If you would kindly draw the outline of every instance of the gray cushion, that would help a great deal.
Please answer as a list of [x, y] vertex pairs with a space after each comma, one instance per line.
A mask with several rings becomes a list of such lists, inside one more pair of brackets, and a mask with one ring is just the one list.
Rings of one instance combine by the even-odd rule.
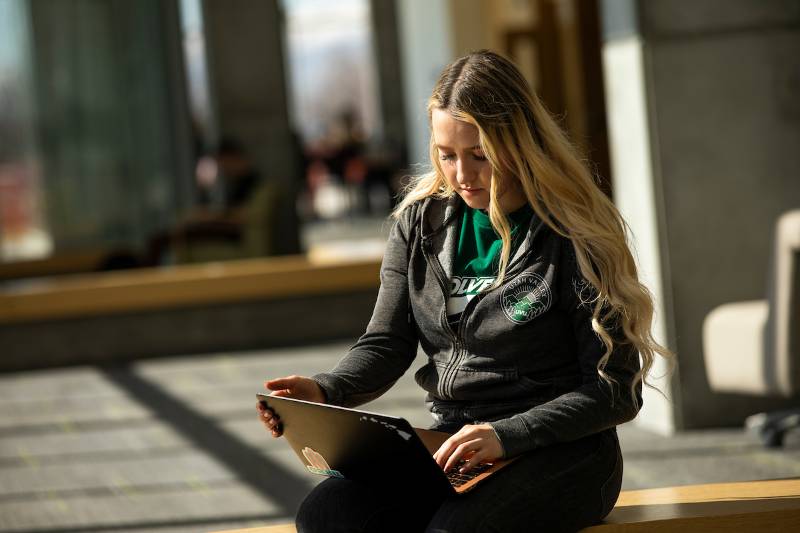
[[774, 238], [773, 255], [770, 259], [767, 300], [733, 303], [720, 306], [710, 312], [703, 323], [703, 345], [708, 381], [713, 390], [725, 392], [745, 392], [759, 394], [779, 394], [789, 397], [800, 391], [800, 266], [800, 209], [784, 213], [777, 221]]

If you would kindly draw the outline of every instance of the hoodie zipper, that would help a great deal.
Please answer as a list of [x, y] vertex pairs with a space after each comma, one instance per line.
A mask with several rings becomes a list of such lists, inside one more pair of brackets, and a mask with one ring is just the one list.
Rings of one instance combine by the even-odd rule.
[[[462, 312], [457, 329], [452, 336], [455, 348], [453, 358], [446, 368], [439, 385], [439, 392], [442, 397], [452, 399], [458, 369], [466, 358], [467, 354], [463, 343], [465, 327], [469, 314], [487, 293], [481, 292], [469, 301]], [[514, 277], [519, 270], [519, 266], [525, 264], [525, 260], [532, 251], [532, 246], [507, 268], [504, 284]], [[437, 260], [435, 264], [438, 278], [443, 291], [445, 290], [444, 274]], [[542, 225], [541, 221], [529, 237], [532, 244]], [[451, 333], [452, 329], [446, 319], [443, 322]], [[445, 291], [445, 299], [450, 297]], [[446, 313], [442, 312], [444, 318]]]
[[[453, 356], [450, 362], [445, 368], [444, 375], [440, 378], [437, 388], [439, 394], [443, 399], [447, 397], [445, 386], [447, 382], [447, 376], [452, 372], [452, 362], [459, 359], [462, 344], [457, 333], [452, 328], [447, 320], [447, 301], [449, 294], [447, 287], [448, 281], [437, 257], [432, 254], [430, 248], [430, 238], [443, 230], [452, 220], [459, 211], [456, 210], [451, 213], [443, 220], [441, 225], [426, 236], [420, 225], [420, 233], [423, 253], [428, 263], [432, 265], [434, 270], [434, 274], [440, 286], [443, 296], [445, 304], [440, 315], [440, 324], [448, 335], [453, 345]], [[420, 222], [424, 219], [424, 206], [423, 211]]]
[[[453, 355], [440, 378], [437, 388], [440, 396], [444, 399], [452, 399], [452, 393], [458, 368], [461, 364], [467, 353], [463, 345], [463, 337], [464, 325], [468, 316], [468, 311], [472, 310], [483, 297], [484, 293], [479, 294], [468, 302], [461, 315], [456, 332], [449, 324], [446, 311], [449, 294], [447, 287], [447, 282], [445, 274], [437, 257], [433, 257], [429, 248], [430, 244], [429, 238], [445, 228], [454, 216], [452, 214], [443, 221], [442, 225], [429, 235], [422, 237], [422, 249], [427, 261], [434, 267], [434, 273], [440, 286], [445, 302], [440, 318], [440, 325], [445, 329], [453, 344]], [[530, 254], [532, 248], [524, 253], [508, 267], [506, 275], [510, 277], [515, 273], [515, 268], [524, 263], [524, 259]], [[530, 237], [531, 244], [544, 223], [540, 221]]]
[[[464, 339], [464, 325], [468, 316], [471, 311], [483, 297], [486, 293], [480, 293], [467, 303], [460, 317], [458, 326], [455, 332], [447, 320], [446, 307], [446, 303], [440, 317], [440, 323], [448, 333], [454, 346], [453, 356], [446, 367], [437, 387], [440, 397], [452, 399], [453, 389], [458, 368], [466, 357], [467, 352], [464, 348], [463, 337]], [[429, 256], [429, 262], [434, 265], [434, 271], [444, 296], [446, 302], [449, 295], [447, 294], [445, 276], [438, 261], [431, 261]], [[428, 255], [427, 243], [422, 247]]]
[[[457, 341], [461, 347], [463, 347], [464, 331], [466, 319], [468, 318], [468, 312], [472, 310], [477, 305], [478, 301], [482, 298], [483, 294], [477, 294], [473, 299], [468, 302], [461, 314], [456, 334]], [[458, 369], [467, 355], [467, 351], [464, 349], [458, 352], [458, 356], [456, 357], [448, 375], [445, 387], [448, 397], [452, 398], [453, 390]]]
[[451, 371], [451, 363], [459, 358], [460, 346], [458, 335], [452, 328], [447, 320], [446, 305], [448, 294], [446, 284], [445, 276], [438, 258], [431, 256], [428, 237], [423, 237], [422, 242], [423, 252], [429, 264], [433, 266], [435, 275], [445, 300], [445, 304], [440, 316], [440, 324], [447, 333], [450, 338], [453, 345], [453, 356], [450, 363], [445, 367], [444, 374], [440, 379], [437, 387], [440, 397], [447, 398], [446, 385], [448, 376]]

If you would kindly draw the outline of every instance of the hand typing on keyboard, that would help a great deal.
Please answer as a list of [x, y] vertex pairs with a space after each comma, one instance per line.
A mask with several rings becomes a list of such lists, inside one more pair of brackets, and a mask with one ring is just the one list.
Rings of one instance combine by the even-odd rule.
[[451, 472], [455, 466], [458, 474], [467, 474], [471, 470], [482, 463], [495, 461], [503, 456], [503, 450], [502, 445], [492, 427], [488, 424], [481, 424], [477, 425], [465, 425], [460, 430], [445, 441], [436, 452], [433, 457], [439, 465], [446, 472]]
[[473, 479], [491, 467], [493, 463], [482, 463], [474, 467], [468, 473], [461, 473], [460, 469], [466, 461], [460, 460], [452, 470], [446, 473], [448, 479], [453, 486], [457, 487]]

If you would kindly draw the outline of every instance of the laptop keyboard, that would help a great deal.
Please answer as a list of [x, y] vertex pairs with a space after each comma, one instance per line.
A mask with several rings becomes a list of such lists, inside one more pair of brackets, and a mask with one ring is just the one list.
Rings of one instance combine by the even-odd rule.
[[473, 479], [494, 465], [491, 463], [482, 463], [474, 467], [467, 473], [463, 474], [458, 471], [464, 464], [465, 460], [460, 460], [450, 471], [446, 473], [448, 479], [453, 487], [458, 487]]

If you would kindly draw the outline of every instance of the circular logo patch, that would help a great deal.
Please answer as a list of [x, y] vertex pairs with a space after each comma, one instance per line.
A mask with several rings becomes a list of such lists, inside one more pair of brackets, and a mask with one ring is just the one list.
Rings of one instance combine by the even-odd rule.
[[552, 301], [552, 295], [549, 285], [539, 274], [529, 273], [518, 277], [503, 289], [501, 300], [504, 312], [511, 321], [521, 324], [527, 322], [540, 315], [550, 308]]

